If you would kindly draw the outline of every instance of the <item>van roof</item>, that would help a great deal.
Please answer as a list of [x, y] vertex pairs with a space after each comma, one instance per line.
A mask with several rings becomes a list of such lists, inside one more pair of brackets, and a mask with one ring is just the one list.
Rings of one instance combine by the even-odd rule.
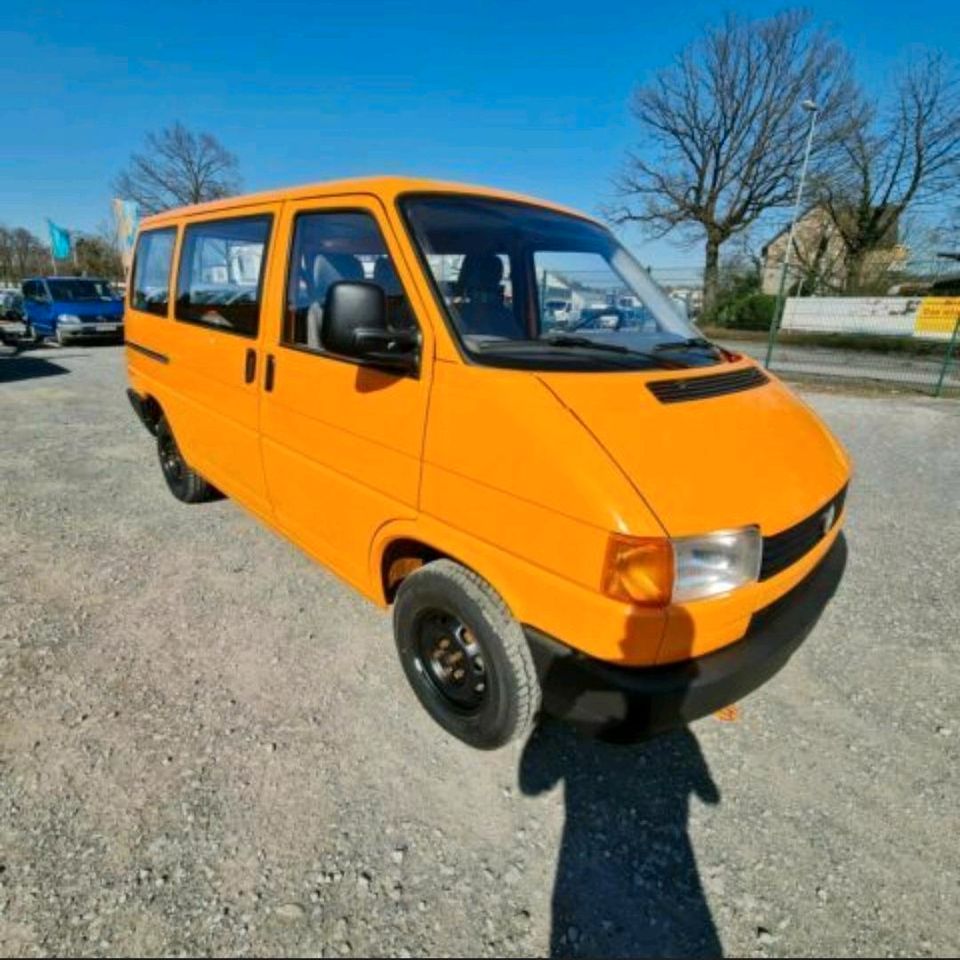
[[144, 218], [141, 227], [149, 227], [196, 215], [272, 202], [362, 193], [376, 196], [392, 203], [398, 196], [409, 193], [446, 193], [500, 198], [539, 206], [591, 220], [596, 219], [577, 210], [537, 198], [488, 187], [432, 179], [387, 175], [383, 175], [315, 183], [248, 194], [172, 209]]

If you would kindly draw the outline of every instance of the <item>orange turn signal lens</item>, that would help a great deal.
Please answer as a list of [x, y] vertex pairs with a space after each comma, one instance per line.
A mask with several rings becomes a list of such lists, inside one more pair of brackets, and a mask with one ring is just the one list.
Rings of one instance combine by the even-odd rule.
[[669, 540], [665, 538], [641, 538], [615, 534], [610, 536], [604, 571], [602, 588], [604, 593], [615, 599], [644, 606], [663, 607], [669, 605], [673, 589], [674, 567], [673, 549]]

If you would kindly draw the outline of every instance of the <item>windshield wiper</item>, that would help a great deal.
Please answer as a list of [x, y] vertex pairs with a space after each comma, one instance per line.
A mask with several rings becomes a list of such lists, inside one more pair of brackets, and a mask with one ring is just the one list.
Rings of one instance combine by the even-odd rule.
[[699, 348], [708, 349], [719, 351], [718, 347], [710, 341], [702, 337], [689, 337], [682, 340], [665, 342], [652, 347], [654, 352], [661, 352], [680, 349]]
[[661, 367], [674, 368], [687, 368], [689, 364], [658, 356], [653, 353], [634, 350], [619, 344], [599, 342], [587, 337], [563, 335], [531, 339], [512, 339], [487, 341], [478, 345], [478, 349], [485, 350], [497, 348], [509, 349], [518, 345], [537, 347], [542, 346], [566, 348], [585, 348], [645, 359]]

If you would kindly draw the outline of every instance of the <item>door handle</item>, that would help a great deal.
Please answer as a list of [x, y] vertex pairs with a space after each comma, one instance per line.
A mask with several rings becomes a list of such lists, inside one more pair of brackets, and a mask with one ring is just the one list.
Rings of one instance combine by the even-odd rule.
[[247, 350], [245, 360], [245, 372], [244, 377], [245, 383], [249, 384], [254, 381], [256, 369], [256, 351], [251, 348]]
[[269, 392], [273, 390], [275, 371], [275, 363], [273, 354], [268, 354], [266, 360], [265, 376], [264, 385], [265, 391]]

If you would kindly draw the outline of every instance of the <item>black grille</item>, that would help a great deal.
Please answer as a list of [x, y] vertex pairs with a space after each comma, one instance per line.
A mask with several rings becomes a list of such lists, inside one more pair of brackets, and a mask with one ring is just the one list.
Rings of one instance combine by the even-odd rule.
[[[822, 540], [837, 521], [842, 511], [847, 490], [845, 485], [837, 495], [808, 517], [788, 529], [769, 537], [764, 537], [761, 567], [759, 577], [760, 581], [770, 578], [790, 566], [811, 550], [816, 544]], [[832, 507], [833, 515], [829, 526], [824, 523]]]
[[769, 379], [763, 371], [755, 367], [750, 367], [743, 369], [718, 375], [691, 377], [651, 382], [648, 387], [661, 403], [675, 403], [703, 399], [746, 390], [761, 386], [767, 383]]

